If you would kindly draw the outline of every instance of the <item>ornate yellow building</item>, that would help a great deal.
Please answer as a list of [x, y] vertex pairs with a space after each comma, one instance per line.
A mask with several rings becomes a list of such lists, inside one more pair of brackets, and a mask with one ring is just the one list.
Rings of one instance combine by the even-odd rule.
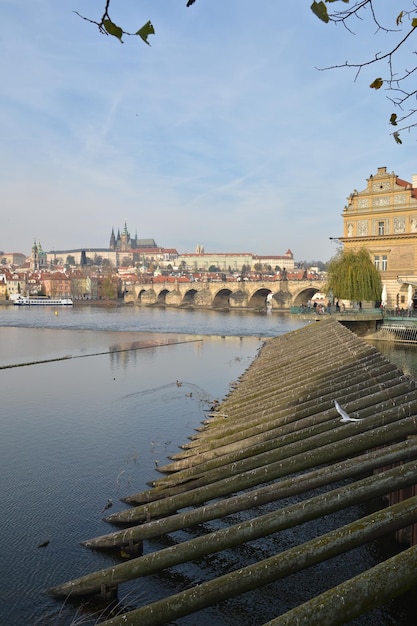
[[412, 299], [417, 305], [417, 298], [413, 298], [417, 291], [417, 175], [412, 176], [412, 183], [401, 179], [393, 172], [388, 174], [385, 167], [381, 167], [367, 179], [367, 187], [362, 191], [354, 190], [348, 199], [348, 203], [343, 212], [343, 237], [340, 238], [345, 250], [356, 249], [366, 247], [381, 275], [382, 281], [386, 288], [387, 296], [386, 305], [389, 310], [397, 307], [406, 309]]

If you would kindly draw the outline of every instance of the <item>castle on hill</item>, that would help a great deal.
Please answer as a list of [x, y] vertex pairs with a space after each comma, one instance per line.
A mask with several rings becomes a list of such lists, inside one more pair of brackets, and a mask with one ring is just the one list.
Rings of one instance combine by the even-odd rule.
[[149, 262], [175, 262], [178, 257], [178, 252], [174, 249], [160, 248], [153, 238], [139, 239], [136, 234], [132, 237], [125, 222], [123, 230], [118, 229], [116, 236], [115, 232], [113, 227], [111, 231], [109, 244], [109, 248], [83, 248], [67, 250], [52, 250], [46, 254], [49, 266], [60, 265], [67, 263], [69, 258], [77, 265], [85, 266], [91, 263], [95, 264], [99, 260], [108, 262], [115, 267], [146, 261]]
[[114, 251], [125, 252], [132, 250], [144, 249], [148, 250], [151, 248], [156, 249], [158, 247], [154, 239], [139, 239], [136, 232], [134, 239], [130, 234], [127, 228], [126, 220], [121, 234], [119, 229], [116, 237], [113, 227], [111, 232], [109, 248]]

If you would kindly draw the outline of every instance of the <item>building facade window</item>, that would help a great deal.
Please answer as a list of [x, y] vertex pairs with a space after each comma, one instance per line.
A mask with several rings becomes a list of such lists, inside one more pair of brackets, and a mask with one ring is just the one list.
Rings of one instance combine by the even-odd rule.
[[380, 257], [378, 256], [374, 256], [374, 262], [376, 269], [380, 270], [379, 269], [380, 263]]
[[381, 271], [386, 271], [387, 269], [387, 257], [386, 255], [382, 255], [381, 262]]
[[383, 221], [379, 221], [381, 222], [378, 222], [378, 235], [384, 235], [385, 231], [385, 225]]

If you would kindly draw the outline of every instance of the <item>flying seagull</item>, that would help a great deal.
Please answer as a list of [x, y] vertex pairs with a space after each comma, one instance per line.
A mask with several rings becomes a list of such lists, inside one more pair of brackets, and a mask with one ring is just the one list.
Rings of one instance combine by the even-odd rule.
[[334, 404], [337, 411], [341, 417], [341, 421], [342, 423], [353, 422], [359, 422], [363, 420], [359, 418], [355, 418], [351, 417], [345, 412], [337, 401], [338, 400], [334, 400]]

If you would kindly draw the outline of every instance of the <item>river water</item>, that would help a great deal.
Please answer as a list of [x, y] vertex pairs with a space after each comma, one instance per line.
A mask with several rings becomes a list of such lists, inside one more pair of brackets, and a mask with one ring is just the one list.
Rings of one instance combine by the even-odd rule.
[[[1, 393], [0, 438], [0, 485], [1, 493], [0, 524], [2, 535], [0, 605], [1, 626], [95, 624], [99, 618], [81, 607], [55, 601], [46, 594], [47, 587], [111, 565], [114, 558], [87, 550], [78, 542], [114, 530], [102, 520], [103, 508], [109, 498], [113, 501], [112, 512], [126, 508], [119, 498], [147, 489], [147, 482], [159, 476], [155, 468], [182, 445], [203, 420], [214, 399], [224, 398], [233, 383], [255, 358], [264, 337], [281, 335], [307, 323], [281, 314], [263, 315], [246, 313], [122, 307], [27, 308], [0, 306], [0, 369]], [[308, 575], [276, 586], [273, 591], [250, 594], [176, 622], [183, 625], [216, 626], [244, 624], [261, 624], [296, 603], [300, 585], [312, 585]], [[223, 555], [200, 566], [193, 565], [126, 585], [122, 591], [125, 606], [136, 606], [175, 592], [195, 582], [235, 568], [254, 557], [251, 547]], [[354, 623], [366, 625], [408, 624], [400, 608], [395, 606]], [[390, 358], [416, 376], [416, 360], [412, 350], [391, 348]], [[295, 537], [288, 537], [259, 544], [260, 551], [284, 549]], [[363, 551], [358, 561], [377, 558], [372, 547]], [[324, 577], [335, 583], [336, 571], [329, 562]], [[147, 551], [158, 549], [164, 543], [153, 542]], [[353, 566], [347, 556], [345, 562], [351, 576]], [[304, 535], [316, 533], [313, 525]]]

